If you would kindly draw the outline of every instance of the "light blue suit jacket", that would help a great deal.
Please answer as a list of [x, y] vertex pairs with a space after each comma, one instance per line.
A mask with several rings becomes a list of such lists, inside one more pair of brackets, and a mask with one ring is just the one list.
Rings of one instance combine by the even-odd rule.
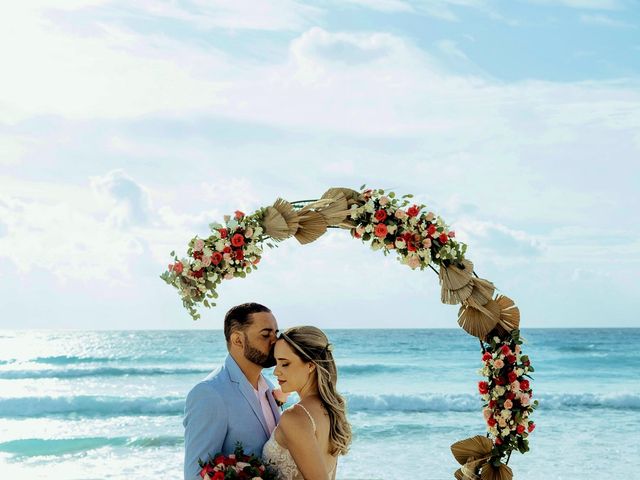
[[[185, 428], [184, 480], [201, 480], [198, 459], [207, 460], [209, 456], [221, 452], [226, 455], [233, 453], [237, 441], [242, 442], [245, 452], [261, 455], [263, 447], [270, 435], [262, 410], [253, 388], [233, 358], [229, 354], [225, 360], [224, 365], [215, 370], [193, 388], [187, 396], [183, 424]], [[280, 417], [280, 411], [271, 394], [266, 394], [277, 424]], [[272, 384], [267, 380], [269, 387], [273, 389]]]

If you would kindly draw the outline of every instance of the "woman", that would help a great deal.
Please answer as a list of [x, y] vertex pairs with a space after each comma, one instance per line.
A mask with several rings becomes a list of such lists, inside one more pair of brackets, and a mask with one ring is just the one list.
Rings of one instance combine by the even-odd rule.
[[351, 428], [346, 417], [345, 400], [336, 392], [337, 371], [332, 352], [332, 346], [323, 332], [316, 327], [304, 326], [289, 329], [282, 333], [275, 345], [276, 366], [274, 373], [284, 393], [297, 392], [301, 401], [284, 412], [278, 425], [264, 446], [263, 459], [272, 463], [278, 471], [282, 480], [335, 480], [338, 455], [346, 455], [351, 441]]

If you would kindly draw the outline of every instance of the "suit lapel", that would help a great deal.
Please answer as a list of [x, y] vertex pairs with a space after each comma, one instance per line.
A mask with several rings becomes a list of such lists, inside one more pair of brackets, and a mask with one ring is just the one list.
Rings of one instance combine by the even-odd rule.
[[226, 360], [225, 364], [229, 372], [229, 376], [232, 381], [237, 384], [240, 391], [250, 406], [260, 423], [267, 437], [270, 436], [269, 430], [260, 405], [256, 396], [254, 389], [231, 356], [229, 355]]

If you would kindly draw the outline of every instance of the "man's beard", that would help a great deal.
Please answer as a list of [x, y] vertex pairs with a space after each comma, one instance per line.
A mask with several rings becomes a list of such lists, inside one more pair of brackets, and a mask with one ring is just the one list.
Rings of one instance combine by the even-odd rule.
[[259, 365], [264, 368], [275, 367], [276, 363], [273, 346], [270, 350], [268, 354], [266, 354], [252, 346], [249, 341], [247, 336], [245, 334], [245, 342], [243, 354], [246, 359], [255, 364]]

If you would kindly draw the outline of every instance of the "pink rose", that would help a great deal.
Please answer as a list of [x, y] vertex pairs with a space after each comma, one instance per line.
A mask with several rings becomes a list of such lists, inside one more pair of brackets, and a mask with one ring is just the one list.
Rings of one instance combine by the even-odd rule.
[[425, 248], [430, 248], [432, 244], [431, 239], [429, 238], [425, 238], [422, 243]]
[[234, 278], [234, 277], [233, 273], [230, 272], [228, 273], [224, 276], [224, 280], [225, 279], [229, 280]]
[[494, 366], [496, 369], [500, 369], [504, 367], [504, 363], [503, 360], [499, 359], [496, 359], [494, 362]]
[[389, 198], [385, 196], [381, 196], [379, 200], [380, 205], [384, 206], [388, 204], [389, 202]]
[[530, 398], [528, 395], [524, 394], [520, 397], [520, 403], [524, 406], [528, 406], [530, 403]]
[[412, 255], [413, 256], [409, 257], [407, 263], [410, 268], [415, 269], [420, 266], [420, 260], [418, 256]]
[[521, 389], [520, 388], [519, 382], [515, 381], [510, 384], [510, 390], [512, 390], [513, 392], [517, 392]]
[[398, 209], [395, 213], [395, 217], [401, 220], [405, 219], [407, 216], [406, 212], [403, 210]]
[[272, 390], [272, 394], [276, 402], [279, 406], [281, 406], [285, 404], [289, 395], [289, 393], [285, 393], [279, 388], [275, 388], [277, 389]]
[[426, 216], [425, 215], [425, 220], [431, 222], [435, 218], [435, 214], [432, 212], [428, 212]]
[[204, 246], [204, 241], [201, 239], [197, 239], [194, 245], [194, 251], [202, 251], [202, 250]]
[[504, 408], [509, 410], [513, 408], [513, 402], [511, 400], [507, 399], [504, 403]]
[[254, 232], [252, 228], [250, 227], [249, 227], [245, 230], [245, 234], [244, 234], [246, 238], [250, 238], [252, 237]]
[[365, 232], [365, 226], [361, 225], [358, 225], [356, 228], [356, 233], [360, 235], [363, 235]]
[[502, 428], [506, 427], [507, 426], [507, 422], [506, 421], [503, 417], [499, 417], [498, 420], [498, 425]]
[[486, 420], [491, 417], [492, 413], [493, 415], [493, 410], [490, 408], [484, 408], [483, 411], [483, 415], [485, 419]]

